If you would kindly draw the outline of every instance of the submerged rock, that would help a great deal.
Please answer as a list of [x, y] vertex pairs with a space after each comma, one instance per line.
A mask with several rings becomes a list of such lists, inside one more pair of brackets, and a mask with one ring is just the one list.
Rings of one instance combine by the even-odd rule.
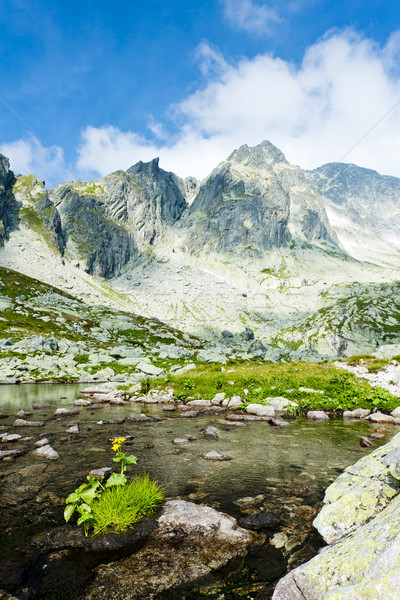
[[60, 456], [57, 451], [56, 451], [48, 444], [45, 445], [40, 447], [39, 447], [32, 451], [32, 454], [36, 457], [41, 458], [45, 458], [51, 460], [57, 460], [61, 457]]
[[218, 453], [217, 451], [212, 451], [202, 454], [202, 458], [205, 460], [212, 461], [227, 461], [232, 460], [232, 457]]
[[23, 419], [16, 419], [13, 424], [13, 427], [40, 427], [44, 426], [44, 422], [40, 421], [27, 421]]
[[97, 568], [95, 577], [88, 592], [83, 596], [83, 600], [149, 600], [156, 597], [161, 598], [163, 593], [203, 577], [227, 564], [231, 560], [245, 555], [249, 545], [256, 540], [256, 535], [238, 526], [235, 519], [206, 506], [202, 507], [190, 502], [177, 500], [167, 502], [158, 521], [158, 528], [148, 539], [144, 547], [135, 554], [125, 559]]

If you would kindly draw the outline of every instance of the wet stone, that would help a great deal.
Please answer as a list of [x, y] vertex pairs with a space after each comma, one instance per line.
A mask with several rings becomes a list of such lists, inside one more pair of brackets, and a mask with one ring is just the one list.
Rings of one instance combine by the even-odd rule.
[[43, 438], [39, 440], [35, 443], [35, 444], [36, 447], [40, 447], [45, 446], [49, 444], [49, 440], [47, 438]]
[[44, 422], [40, 421], [27, 421], [23, 419], [16, 419], [13, 424], [13, 427], [40, 427], [44, 426]]
[[33, 405], [33, 409], [45, 409], [50, 407], [50, 404], [48, 403], [34, 403]]
[[265, 528], [267, 529], [276, 528], [280, 524], [280, 520], [272, 515], [264, 511], [257, 514], [247, 516], [239, 519], [239, 524], [243, 527], [247, 529], [257, 530]]
[[206, 453], [202, 454], [202, 458], [205, 460], [211, 461], [215, 461], [219, 462], [232, 460], [232, 457], [218, 453], [217, 451], [211, 451]]
[[54, 416], [57, 417], [61, 417], [68, 416], [72, 415], [79, 414], [79, 408], [68, 409], [66, 408], [59, 408], [54, 412]]
[[205, 438], [209, 438], [218, 439], [219, 437], [219, 431], [216, 427], [212, 426], [208, 426], [204, 432], [204, 436]]
[[21, 435], [17, 434], [6, 434], [1, 436], [1, 442], [14, 442], [23, 439]]
[[139, 422], [152, 421], [152, 418], [142, 413], [138, 414], [132, 414], [126, 417], [126, 421], [131, 422]]
[[58, 452], [53, 449], [49, 444], [42, 446], [32, 451], [32, 454], [36, 457], [41, 458], [45, 458], [51, 460], [56, 460], [60, 458]]

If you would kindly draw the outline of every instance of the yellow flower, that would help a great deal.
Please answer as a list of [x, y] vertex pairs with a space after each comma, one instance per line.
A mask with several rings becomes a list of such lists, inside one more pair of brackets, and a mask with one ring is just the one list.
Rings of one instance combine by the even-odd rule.
[[125, 440], [124, 436], [119, 438], [115, 438], [112, 443], [112, 447], [113, 451], [118, 451]]

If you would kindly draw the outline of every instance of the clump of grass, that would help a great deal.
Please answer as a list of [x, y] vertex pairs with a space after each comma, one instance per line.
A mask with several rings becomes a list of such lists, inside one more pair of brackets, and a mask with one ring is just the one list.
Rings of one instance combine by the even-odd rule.
[[128, 528], [143, 517], [152, 514], [157, 507], [162, 503], [165, 497], [165, 491], [156, 482], [149, 479], [148, 475], [143, 475], [137, 477], [125, 486], [114, 486], [109, 488], [102, 494], [100, 498], [93, 503], [92, 508], [94, 535], [111, 532], [121, 532]]

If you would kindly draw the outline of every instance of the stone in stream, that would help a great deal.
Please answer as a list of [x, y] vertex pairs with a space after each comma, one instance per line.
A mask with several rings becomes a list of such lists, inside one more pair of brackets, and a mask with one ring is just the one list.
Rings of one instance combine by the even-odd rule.
[[181, 438], [176, 438], [171, 442], [175, 445], [187, 445], [191, 442], [185, 437]]
[[219, 462], [232, 460], [232, 457], [218, 453], [217, 451], [210, 451], [201, 455], [204, 460], [212, 461], [216, 461]]
[[371, 447], [372, 445], [372, 443], [368, 437], [362, 436], [359, 438], [359, 442], [362, 447]]
[[198, 416], [199, 414], [199, 412], [194, 410], [188, 410], [177, 415], [177, 418], [194, 418]]
[[40, 427], [44, 426], [44, 422], [40, 421], [27, 421], [23, 419], [16, 419], [13, 424], [13, 427]]
[[131, 422], [137, 422], [152, 421], [152, 418], [142, 413], [138, 414], [133, 414], [129, 415], [126, 417], [126, 421]]
[[78, 399], [73, 402], [74, 407], [75, 406], [91, 406], [92, 402], [90, 400], [84, 399]]
[[48, 403], [34, 403], [33, 405], [33, 409], [45, 409], [50, 407], [50, 404]]
[[249, 404], [246, 409], [246, 412], [251, 415], [255, 415], [259, 417], [275, 417], [275, 409], [271, 406], [266, 406], [259, 404]]
[[66, 433], [75, 434], [79, 434], [79, 426], [77, 425], [72, 425], [72, 426], [66, 429], [65, 432]]
[[163, 597], [163, 593], [168, 593], [171, 599], [174, 588], [180, 587], [193, 581], [199, 581], [213, 571], [221, 568], [231, 560], [240, 558], [245, 556], [249, 545], [257, 539], [256, 534], [239, 527], [235, 519], [206, 506], [202, 507], [182, 500], [174, 500], [166, 503], [158, 520], [158, 528], [148, 539], [142, 548], [133, 555], [108, 565], [101, 565], [96, 569], [94, 578], [82, 600], [108, 600], [113, 599], [136, 600], [147, 598]]
[[36, 442], [35, 441], [35, 446], [37, 447], [41, 447], [49, 444], [49, 440], [46, 438], [44, 437], [42, 438]]
[[219, 431], [216, 427], [212, 426], [208, 426], [204, 432], [204, 437], [209, 438], [218, 439], [219, 437]]
[[267, 529], [272, 529], [278, 527], [280, 523], [280, 520], [272, 515], [263, 511], [256, 514], [249, 515], [245, 517], [239, 519], [239, 524], [243, 527], [247, 529], [257, 530], [266, 528]]
[[5, 451], [0, 450], [0, 459], [17, 456], [23, 453], [21, 452], [23, 451], [13, 450], [3, 450]]
[[94, 477], [101, 478], [112, 471], [111, 467], [102, 467], [104, 468], [94, 469], [89, 472], [89, 476]]
[[349, 411], [344, 411], [343, 414], [343, 418], [346, 419], [364, 419], [370, 415], [371, 411], [372, 410], [360, 408], [356, 408], [356, 409]]
[[381, 433], [373, 433], [368, 435], [369, 438], [374, 440], [375, 439], [384, 439], [386, 437], [385, 434]]
[[394, 422], [394, 417], [390, 415], [387, 415], [383, 413], [379, 412], [378, 412], [370, 415], [369, 414], [368, 420], [375, 423], [390, 423]]
[[223, 421], [219, 422], [219, 425], [225, 427], [246, 427], [246, 425], [245, 423], [232, 420], [233, 421]]
[[29, 414], [25, 411], [21, 409], [16, 413], [16, 417], [20, 419], [26, 419], [28, 415]]
[[61, 417], [68, 416], [72, 415], [79, 414], [79, 408], [68, 409], [66, 408], [59, 408], [54, 412], [54, 416], [57, 417]]
[[21, 435], [17, 434], [4, 434], [0, 436], [1, 440], [1, 442], [12, 442], [17, 441], [23, 439]]
[[37, 448], [31, 452], [36, 457], [41, 458], [45, 458], [51, 460], [56, 460], [60, 458], [60, 456], [57, 451], [52, 448], [49, 444], [48, 444]]
[[307, 414], [307, 419], [312, 420], [320, 420], [320, 421], [329, 419], [329, 416], [323, 411], [318, 410], [314, 411], [308, 411]]

